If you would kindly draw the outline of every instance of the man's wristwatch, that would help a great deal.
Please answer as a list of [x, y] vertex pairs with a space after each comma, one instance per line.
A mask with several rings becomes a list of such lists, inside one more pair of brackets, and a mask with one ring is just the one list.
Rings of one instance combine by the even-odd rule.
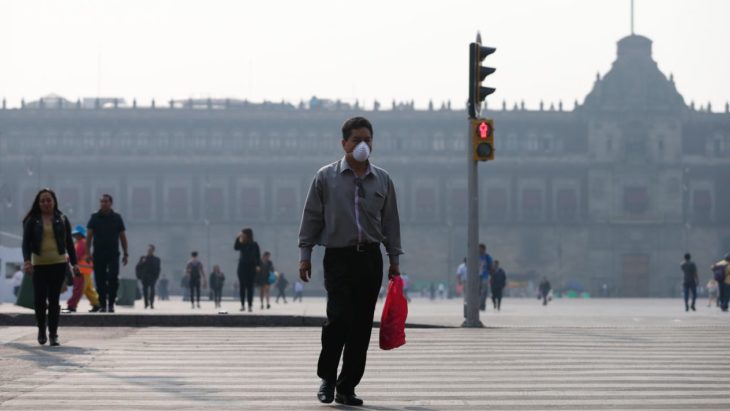
[[126, 251], [123, 255], [124, 257], [128, 257], [129, 255]]

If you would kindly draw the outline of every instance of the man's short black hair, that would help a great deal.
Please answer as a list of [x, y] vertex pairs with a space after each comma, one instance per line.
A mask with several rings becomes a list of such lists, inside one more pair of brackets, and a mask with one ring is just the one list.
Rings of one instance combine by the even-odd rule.
[[366, 128], [370, 131], [371, 137], [374, 136], [372, 125], [369, 120], [363, 117], [357, 117], [349, 118], [343, 125], [342, 128], [342, 136], [344, 141], [349, 138], [353, 130], [361, 128]]
[[690, 260], [691, 258], [691, 257], [690, 253], [685, 253], [684, 255], [684, 259], [686, 260]]
[[193, 251], [191, 254], [192, 257], [196, 257], [198, 256], [198, 252], [197, 251]]
[[100, 197], [105, 198], [107, 198], [112, 205], [113, 203], [113, 197], [109, 194], [105, 193]]

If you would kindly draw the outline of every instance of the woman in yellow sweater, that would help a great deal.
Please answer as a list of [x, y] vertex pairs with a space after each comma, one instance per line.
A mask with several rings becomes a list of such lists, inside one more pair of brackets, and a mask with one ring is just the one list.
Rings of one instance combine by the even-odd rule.
[[[50, 337], [50, 346], [60, 346], [57, 333], [61, 308], [59, 302], [60, 294], [69, 262], [72, 266], [72, 270], [78, 275], [79, 270], [71, 234], [70, 224], [67, 218], [58, 210], [58, 203], [55, 193], [51, 190], [46, 188], [39, 191], [35, 198], [30, 210], [23, 220], [23, 243], [24, 268], [25, 272], [32, 276], [34, 291], [34, 300], [35, 312], [38, 329], [38, 343], [44, 345]], [[48, 337], [46, 333], [46, 318], [48, 327]]]

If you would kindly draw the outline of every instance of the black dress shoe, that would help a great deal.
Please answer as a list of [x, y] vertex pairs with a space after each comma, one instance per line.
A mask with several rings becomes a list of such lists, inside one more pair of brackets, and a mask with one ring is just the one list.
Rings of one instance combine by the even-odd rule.
[[334, 401], [335, 393], [335, 382], [322, 379], [320, 387], [317, 396], [320, 402], [325, 403], [331, 403]]
[[45, 329], [39, 329], [38, 334], [37, 340], [40, 345], [44, 345], [47, 342], [48, 338], [47, 338]]
[[358, 397], [354, 394], [345, 394], [337, 393], [335, 397], [335, 402], [346, 405], [353, 406], [359, 406], [363, 405], [363, 400]]
[[92, 309], [88, 311], [91, 313], [99, 312], [101, 309], [102, 308], [98, 305], [92, 306]]
[[51, 335], [49, 336], [50, 342], [50, 346], [59, 346], [60, 344], [58, 337], [58, 335]]

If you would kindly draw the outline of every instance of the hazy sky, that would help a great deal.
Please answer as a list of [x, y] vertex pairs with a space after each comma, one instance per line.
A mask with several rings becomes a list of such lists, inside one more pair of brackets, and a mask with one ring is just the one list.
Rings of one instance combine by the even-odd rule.
[[[22, 96], [28, 101], [53, 92], [71, 98], [99, 96], [136, 97], [144, 106], [153, 98], [221, 97], [297, 101], [313, 96], [362, 102], [369, 108], [375, 98], [388, 107], [391, 100], [415, 100], [417, 107], [452, 99], [454, 107], [462, 107], [467, 95], [467, 46], [480, 29], [484, 43], [499, 48], [488, 60], [497, 70], [488, 83], [498, 91], [489, 98], [492, 106], [524, 100], [528, 107], [563, 100], [570, 108], [575, 99], [581, 101], [590, 89], [597, 72], [606, 73], [615, 57], [616, 42], [630, 32], [630, 0], [379, 1], [268, 0], [264, 1], [123, 0], [65, 1], [0, 0], [0, 97], [6, 97], [10, 105], [18, 105]], [[730, 0], [636, 0], [635, 32], [653, 39], [653, 55], [663, 73], [674, 73], [676, 84], [687, 102], [711, 103], [717, 112], [730, 98]]]

